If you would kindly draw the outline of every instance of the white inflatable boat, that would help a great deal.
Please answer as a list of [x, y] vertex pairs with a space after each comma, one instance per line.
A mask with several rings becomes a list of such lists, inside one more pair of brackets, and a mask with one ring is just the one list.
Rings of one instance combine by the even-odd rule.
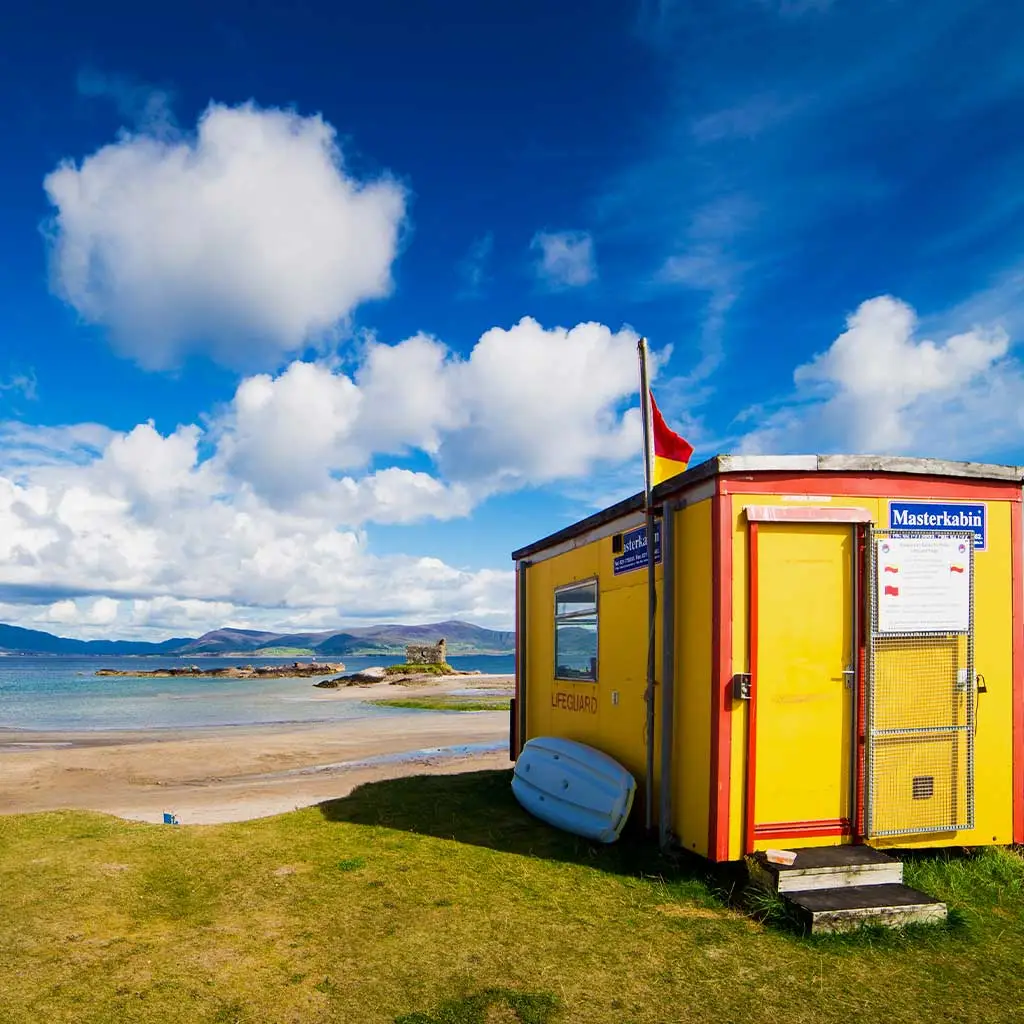
[[512, 786], [515, 797], [527, 811], [553, 826], [595, 841], [610, 843], [618, 838], [627, 819], [634, 799], [636, 784], [631, 774], [611, 757], [584, 744], [555, 737], [537, 737], [526, 743], [515, 765]]

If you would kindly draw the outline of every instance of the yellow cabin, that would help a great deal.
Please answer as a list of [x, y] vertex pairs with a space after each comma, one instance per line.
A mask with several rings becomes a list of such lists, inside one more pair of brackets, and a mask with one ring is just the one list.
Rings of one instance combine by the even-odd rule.
[[511, 731], [513, 757], [532, 736], [559, 736], [588, 744], [619, 760], [637, 778], [640, 804], [635, 811], [658, 825], [662, 839], [720, 862], [770, 847], [796, 848], [854, 843], [904, 847], [1024, 843], [1024, 632], [1021, 468], [929, 460], [846, 456], [718, 456], [660, 485], [654, 492], [656, 577], [654, 729], [648, 730], [646, 692], [649, 620], [647, 551], [643, 495], [638, 495], [517, 551], [517, 665]]

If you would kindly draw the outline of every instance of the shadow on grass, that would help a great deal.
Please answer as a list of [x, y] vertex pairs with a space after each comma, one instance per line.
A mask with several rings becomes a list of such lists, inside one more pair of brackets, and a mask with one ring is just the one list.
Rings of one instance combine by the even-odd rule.
[[909, 883], [952, 902], [948, 921], [942, 925], [912, 925], [902, 929], [866, 927], [847, 934], [806, 936], [802, 919], [782, 897], [749, 884], [744, 862], [715, 864], [682, 850], [663, 855], [656, 841], [644, 833], [642, 809], [635, 807], [621, 838], [614, 844], [597, 844], [555, 829], [533, 817], [517, 803], [511, 789], [511, 769], [432, 776], [414, 776], [365, 784], [343, 798], [323, 803], [319, 808], [325, 820], [397, 830], [550, 861], [579, 864], [614, 875], [660, 880], [672, 889], [668, 897], [733, 907], [780, 934], [829, 949], [876, 947], [894, 949], [948, 942], [950, 938], [968, 938], [966, 915], [998, 902], [1001, 896], [1016, 903], [1024, 900], [1024, 860], [989, 849], [970, 856], [961, 852], [919, 852], [905, 855]]
[[710, 889], [720, 899], [726, 902], [744, 872], [735, 865], [716, 866], [685, 852], [663, 855], [655, 841], [644, 834], [639, 808], [635, 807], [621, 838], [614, 844], [599, 844], [562, 832], [532, 817], [517, 803], [511, 789], [512, 770], [490, 770], [438, 776], [416, 776], [363, 784], [346, 797], [320, 804], [321, 813], [329, 821], [389, 828], [542, 859], [582, 864], [613, 874], [662, 878], [667, 882], [698, 882]]

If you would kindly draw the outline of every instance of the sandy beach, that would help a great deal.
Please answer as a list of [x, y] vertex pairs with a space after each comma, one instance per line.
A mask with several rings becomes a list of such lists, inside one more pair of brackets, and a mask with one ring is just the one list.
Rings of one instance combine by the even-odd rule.
[[[284, 812], [344, 795], [363, 783], [401, 776], [508, 767], [508, 712], [419, 712], [349, 721], [181, 730], [144, 730], [129, 732], [35, 732], [0, 728], [0, 814], [63, 809], [96, 810], [135, 820], [160, 822], [164, 812], [174, 813], [182, 824], [206, 824], [250, 819]], [[508, 676], [456, 676], [419, 686], [397, 686], [389, 683], [316, 691], [324, 701], [357, 700], [435, 695], [472, 688], [507, 692], [512, 683]], [[444, 749], [480, 745], [492, 749], [463, 751]]]

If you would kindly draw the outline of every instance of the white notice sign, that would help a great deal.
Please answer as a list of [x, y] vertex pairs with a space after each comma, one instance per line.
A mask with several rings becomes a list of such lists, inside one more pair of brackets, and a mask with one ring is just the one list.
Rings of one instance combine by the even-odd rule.
[[877, 541], [878, 630], [883, 633], [967, 631], [970, 627], [971, 553], [966, 539], [921, 536], [917, 537], [889, 538]]

